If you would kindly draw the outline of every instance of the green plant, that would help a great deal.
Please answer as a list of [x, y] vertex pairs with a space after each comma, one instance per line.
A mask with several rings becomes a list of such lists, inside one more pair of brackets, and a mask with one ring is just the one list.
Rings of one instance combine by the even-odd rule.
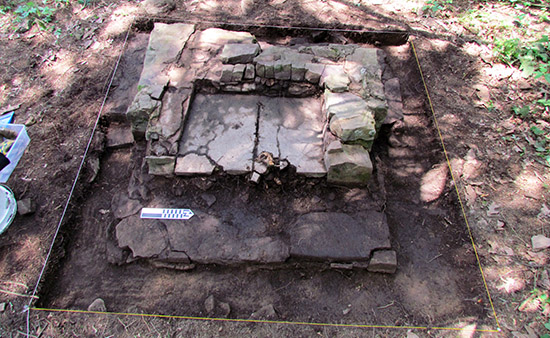
[[423, 11], [430, 11], [432, 15], [434, 15], [438, 12], [447, 8], [448, 5], [452, 4], [452, 0], [428, 0], [424, 6], [422, 8]]
[[539, 40], [523, 43], [518, 38], [510, 39], [495, 39], [494, 44], [493, 51], [499, 60], [511, 66], [519, 67], [527, 76], [534, 76], [535, 78], [544, 77], [546, 81], [550, 83], [550, 67], [548, 63], [550, 60], [550, 40], [548, 35], [543, 35]]
[[513, 107], [512, 109], [515, 115], [516, 115], [522, 118], [527, 118], [531, 113], [530, 107], [527, 105], [526, 105], [522, 107]]
[[36, 23], [43, 30], [47, 29], [47, 23], [51, 22], [53, 18], [54, 14], [54, 10], [46, 5], [46, 1], [43, 1], [44, 6], [37, 5], [34, 1], [30, 1], [20, 5], [15, 9], [14, 13], [18, 15], [15, 20], [18, 22], [25, 20], [27, 20], [29, 29]]

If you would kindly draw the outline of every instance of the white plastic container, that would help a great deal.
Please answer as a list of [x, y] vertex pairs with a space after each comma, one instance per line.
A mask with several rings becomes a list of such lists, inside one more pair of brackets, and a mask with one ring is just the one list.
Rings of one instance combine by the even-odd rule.
[[4, 128], [15, 131], [17, 133], [17, 137], [14, 143], [11, 147], [7, 154], [7, 158], [10, 160], [10, 164], [4, 168], [0, 172], [0, 183], [6, 183], [18, 163], [29, 143], [30, 139], [27, 133], [26, 129], [24, 125], [16, 124], [0, 124], [0, 128]]

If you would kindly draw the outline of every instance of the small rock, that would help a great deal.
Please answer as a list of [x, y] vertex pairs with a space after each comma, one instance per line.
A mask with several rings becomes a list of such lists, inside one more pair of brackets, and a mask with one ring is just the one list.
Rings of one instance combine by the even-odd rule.
[[496, 216], [500, 213], [500, 205], [498, 205], [498, 204], [494, 202], [489, 205], [487, 212], [487, 216], [491, 217]]
[[531, 238], [532, 246], [533, 250], [537, 251], [540, 250], [546, 249], [550, 247], [550, 238], [547, 237], [543, 235], [536, 235]]
[[316, 204], [322, 201], [321, 200], [318, 196], [313, 196], [311, 200], [312, 204]]
[[220, 302], [218, 306], [218, 307], [220, 311], [220, 316], [224, 318], [226, 318], [229, 316], [231, 309], [229, 304], [224, 302]]
[[21, 200], [17, 201], [17, 210], [20, 216], [21, 215], [26, 215], [34, 213], [36, 211], [36, 207], [34, 201], [30, 198], [26, 198]]
[[549, 290], [550, 290], [550, 280], [549, 275], [547, 270], [544, 270], [538, 280], [539, 285], [543, 287], [544, 289]]
[[223, 49], [222, 53], [220, 57], [222, 62], [226, 64], [246, 64], [252, 62], [255, 56], [260, 52], [260, 48], [258, 44], [235, 44], [231, 43], [225, 45]]
[[249, 181], [257, 184], [258, 182], [259, 184], [260, 177], [261, 177], [259, 173], [255, 172], [253, 172], [249, 180]]
[[396, 252], [392, 250], [380, 250], [374, 252], [370, 262], [367, 270], [371, 272], [395, 273], [397, 266], [397, 261]]
[[4, 312], [6, 307], [6, 303], [5, 302], [1, 302], [3, 303], [0, 303], [0, 312]]
[[206, 206], [211, 207], [216, 201], [216, 197], [213, 195], [206, 193], [201, 194], [201, 196], [202, 200], [208, 205]]
[[347, 315], [351, 310], [350, 308], [347, 308], [342, 311], [343, 315]]
[[270, 304], [264, 306], [257, 311], [251, 314], [250, 319], [275, 319], [277, 316], [276, 312], [272, 304]]
[[104, 312], [106, 311], [106, 307], [104, 302], [101, 298], [97, 298], [88, 306], [87, 310], [89, 311], [100, 312]]
[[215, 303], [216, 303], [213, 295], [209, 295], [204, 302], [204, 306], [207, 314], [213, 314], [215, 307]]

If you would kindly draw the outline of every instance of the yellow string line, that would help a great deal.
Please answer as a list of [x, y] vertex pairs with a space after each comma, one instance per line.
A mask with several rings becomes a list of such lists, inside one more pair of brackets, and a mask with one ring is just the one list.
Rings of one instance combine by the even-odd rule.
[[475, 243], [468, 220], [458, 187], [457, 181], [455, 179], [450, 161], [438, 123], [428, 89], [416, 51], [413, 40], [410, 40], [411, 44], [416, 61], [424, 87], [437, 131], [438, 133], [443, 150], [451, 176], [457, 195], [462, 214], [466, 224], [468, 232], [483, 282], [490, 304], [498, 330], [498, 331], [502, 331], [499, 322], [488, 286], [486, 280], [480, 260]]
[[[251, 323], [272, 324], [297, 325], [311, 326], [334, 327], [361, 328], [396, 329], [438, 330], [447, 330], [458, 331], [469, 330], [469, 328], [436, 327], [418, 326], [394, 326], [362, 324], [347, 324], [329, 323], [307, 322], [278, 321], [270, 320], [241, 319], [219, 318], [200, 317], [177, 315], [147, 314], [116, 312], [89, 311], [83, 310], [59, 309], [41, 308], [30, 308], [30, 310], [49, 312], [60, 312], [65, 313], [111, 315], [118, 316], [136, 316], [152, 318], [178, 319], [210, 321], [229, 322]], [[483, 329], [475, 329], [479, 332], [499, 332], [499, 330]]]

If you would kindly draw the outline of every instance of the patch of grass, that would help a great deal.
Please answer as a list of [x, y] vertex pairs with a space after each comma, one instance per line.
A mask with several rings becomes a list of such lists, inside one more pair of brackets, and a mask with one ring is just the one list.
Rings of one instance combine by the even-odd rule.
[[424, 6], [422, 7], [422, 11], [424, 12], [428, 12], [433, 16], [437, 14], [439, 12], [448, 8], [449, 5], [452, 4], [453, 0], [428, 0]]
[[495, 39], [494, 44], [493, 51], [496, 57], [502, 62], [512, 66], [517, 67], [524, 72], [526, 76], [533, 76], [537, 78], [543, 77], [550, 84], [550, 40], [548, 35], [544, 35], [539, 39], [534, 41], [524, 42], [518, 38], [510, 39]]
[[13, 14], [13, 26], [21, 26], [21, 22], [27, 25], [26, 29], [31, 29], [34, 25], [38, 26], [41, 30], [55, 29], [53, 22], [56, 10], [71, 3], [70, 0], [33, 0], [29, 1], [13, 0], [7, 0], [0, 8], [0, 14], [2, 15]]

